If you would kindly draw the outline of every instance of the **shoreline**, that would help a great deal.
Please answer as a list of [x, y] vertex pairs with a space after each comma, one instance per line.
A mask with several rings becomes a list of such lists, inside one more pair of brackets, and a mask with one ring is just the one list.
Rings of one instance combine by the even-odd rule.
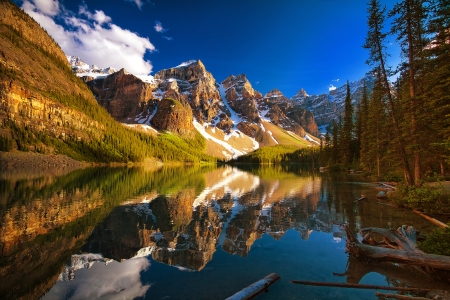
[[43, 154], [31, 152], [11, 151], [13, 152], [0, 152], [0, 177], [7, 175], [17, 177], [33, 177], [37, 175], [45, 174], [62, 175], [67, 174], [78, 169], [95, 166], [94, 164], [75, 160], [67, 156], [59, 154]]

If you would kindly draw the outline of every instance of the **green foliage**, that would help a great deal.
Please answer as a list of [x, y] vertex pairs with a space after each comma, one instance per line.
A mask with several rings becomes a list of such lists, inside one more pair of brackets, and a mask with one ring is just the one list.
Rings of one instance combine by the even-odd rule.
[[0, 136], [0, 151], [3, 151], [7, 152], [12, 150], [13, 146], [13, 141], [9, 138], [5, 136], [1, 135]]
[[249, 154], [237, 158], [234, 162], [239, 163], [258, 163], [266, 164], [281, 163], [285, 163], [292, 162], [289, 155], [295, 152], [298, 148], [294, 146], [276, 145], [277, 146], [265, 147], [261, 148]]
[[281, 145], [275, 145], [277, 146], [265, 147], [261, 148], [249, 154], [239, 157], [231, 163], [240, 163], [263, 164], [277, 164], [300, 163], [316, 163], [319, 161], [320, 149], [315, 147], [307, 148], [300, 148], [300, 149], [295, 146]]
[[341, 150], [341, 154], [344, 165], [350, 165], [354, 156], [355, 156], [354, 150], [352, 146], [354, 138], [354, 128], [353, 115], [354, 109], [351, 101], [350, 90], [350, 86], [347, 80], [347, 90], [344, 107], [344, 120], [341, 132], [341, 142], [340, 146]]
[[428, 214], [450, 214], [450, 194], [443, 189], [445, 188], [426, 185], [419, 187], [413, 186], [409, 186], [405, 184], [399, 184], [395, 192], [391, 193], [388, 197], [395, 203], [400, 206], [406, 207], [422, 211]]
[[427, 253], [433, 254], [450, 256], [450, 226], [445, 228], [438, 228], [434, 230], [427, 236], [426, 240], [418, 243], [419, 248], [423, 251]]

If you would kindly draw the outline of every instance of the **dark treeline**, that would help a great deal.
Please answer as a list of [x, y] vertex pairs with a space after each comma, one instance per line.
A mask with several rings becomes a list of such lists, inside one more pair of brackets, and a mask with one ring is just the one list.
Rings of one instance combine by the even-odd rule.
[[314, 164], [319, 162], [320, 153], [320, 149], [316, 147], [306, 148], [299, 148], [295, 146], [279, 145], [269, 147], [264, 147], [257, 150], [247, 155], [241, 156], [234, 160], [229, 163], [233, 163], [270, 164], [302, 163], [309, 163]]
[[[390, 12], [381, 6], [378, 0], [369, 0], [368, 5], [368, 32], [364, 48], [369, 50], [368, 64], [372, 66], [376, 79], [375, 86], [369, 95], [367, 88], [354, 113], [348, 87], [344, 117], [333, 123], [331, 134], [326, 134], [320, 157], [321, 164], [338, 167], [342, 169], [359, 168], [370, 174], [378, 176], [400, 175], [408, 185], [420, 186], [424, 178], [432, 174], [445, 175], [450, 149], [450, 2], [446, 0], [407, 0], [397, 3]], [[387, 65], [386, 38], [391, 35], [395, 36], [401, 47], [401, 64], [394, 69]], [[392, 19], [389, 33], [384, 31], [385, 17]], [[395, 83], [390, 83], [389, 78], [394, 74], [398, 75]]]

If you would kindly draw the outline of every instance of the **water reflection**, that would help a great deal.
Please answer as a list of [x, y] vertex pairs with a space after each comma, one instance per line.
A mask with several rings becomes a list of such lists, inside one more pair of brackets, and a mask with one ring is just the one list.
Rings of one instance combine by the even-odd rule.
[[[343, 233], [339, 225], [347, 221], [356, 230], [368, 226], [393, 227], [403, 224], [412, 224], [425, 230], [432, 227], [413, 214], [380, 206], [373, 201], [355, 202], [361, 193], [373, 198], [377, 192], [371, 185], [360, 182], [361, 178], [327, 173], [315, 174], [310, 169], [291, 166], [265, 167], [249, 167], [245, 170], [226, 166], [218, 167], [192, 167], [149, 170], [133, 168], [103, 168], [79, 170], [64, 176], [41, 176], [24, 179], [3, 177], [0, 181], [0, 264], [0, 293], [8, 298], [30, 297], [39, 298], [51, 288], [44, 299], [123, 298], [134, 298], [154, 294], [157, 287], [176, 298], [187, 297], [186, 290], [209, 289], [207, 281], [217, 277], [236, 276], [237, 271], [250, 280], [260, 267], [250, 256], [268, 245], [266, 237], [278, 242], [276, 253], [288, 262], [305, 264], [307, 260], [316, 261], [331, 274], [344, 268], [328, 270], [336, 263], [346, 265], [346, 259], [341, 258], [332, 263], [324, 257], [296, 257], [282, 240], [295, 238], [301, 241], [309, 241], [313, 232], [323, 232], [327, 241], [318, 243], [314, 239], [308, 244], [295, 244], [299, 247], [312, 247], [312, 252], [323, 252], [325, 246], [337, 257], [344, 257]], [[156, 262], [198, 275], [194, 276], [185, 271], [174, 275], [187, 285], [177, 293], [169, 290], [160, 279], [150, 279], [159, 267]], [[233, 271], [225, 271], [229, 266], [220, 265], [228, 260], [222, 253], [232, 257], [246, 258], [248, 266], [243, 271], [239, 265]], [[281, 263], [274, 255], [265, 258], [269, 274]], [[223, 296], [230, 295], [241, 288], [240, 282], [226, 281], [231, 291]], [[218, 270], [204, 278], [212, 270], [207, 268], [209, 264]], [[170, 274], [170, 269], [162, 269], [160, 274]], [[218, 294], [210, 293], [203, 298]]]

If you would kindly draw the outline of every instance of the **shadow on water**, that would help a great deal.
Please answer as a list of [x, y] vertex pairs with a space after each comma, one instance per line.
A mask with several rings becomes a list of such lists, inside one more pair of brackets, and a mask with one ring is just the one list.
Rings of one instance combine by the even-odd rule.
[[[63, 176], [44, 175], [25, 179], [3, 176], [0, 180], [0, 293], [7, 298], [38, 298], [45, 294], [44, 299], [133, 298], [211, 299], [224, 298], [272, 272], [278, 272], [282, 278], [262, 299], [292, 298], [343, 299], [375, 298], [374, 294], [366, 291], [350, 292], [295, 286], [289, 283], [290, 279], [326, 281], [367, 281], [374, 284], [406, 284], [415, 285], [418, 281], [410, 274], [378, 265], [362, 267], [351, 258], [347, 269], [348, 256], [344, 253], [345, 235], [339, 225], [348, 222], [355, 232], [364, 227], [395, 227], [405, 224], [411, 224], [425, 232], [434, 227], [411, 212], [376, 204], [376, 188], [359, 176], [315, 171], [306, 165], [267, 166], [243, 165], [238, 167], [203, 167], [165, 168], [150, 170], [138, 168], [99, 168], [79, 170]], [[370, 200], [354, 202], [362, 194], [366, 195]]]

